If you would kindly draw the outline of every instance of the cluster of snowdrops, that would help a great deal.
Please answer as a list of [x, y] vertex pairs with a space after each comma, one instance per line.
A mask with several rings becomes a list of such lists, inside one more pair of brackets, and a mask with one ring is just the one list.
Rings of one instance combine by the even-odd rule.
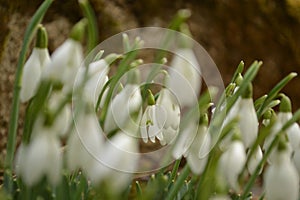
[[[297, 74], [291, 73], [281, 81], [267, 94], [253, 101], [252, 83], [262, 63], [255, 61], [244, 74], [244, 62], [240, 63], [231, 81], [216, 101], [212, 101], [219, 91], [212, 87], [200, 94], [201, 78], [201, 70], [191, 45], [181, 45], [172, 56], [161, 56], [157, 61], [158, 65], [152, 68], [145, 81], [140, 78], [144, 75], [140, 68], [143, 60], [138, 57], [138, 49], [143, 46], [143, 42], [139, 37], [132, 41], [124, 33], [123, 41], [124, 53], [120, 54], [97, 51], [89, 61], [85, 60], [82, 42], [87, 24], [86, 18], [77, 23], [72, 30], [69, 38], [50, 55], [47, 48], [47, 34], [45, 28], [39, 24], [36, 36], [36, 44], [24, 65], [21, 81], [20, 100], [27, 107], [24, 122], [22, 141], [18, 147], [14, 161], [13, 197], [18, 199], [43, 197], [49, 199], [74, 199], [78, 198], [111, 199], [129, 198], [148, 199], [250, 199], [253, 195], [268, 199], [299, 199], [300, 145], [299, 111], [293, 114], [290, 99], [279, 91]], [[153, 169], [152, 174], [144, 173], [141, 148], [152, 143], [161, 148], [167, 147], [167, 153], [159, 155], [169, 161], [160, 160], [159, 168]], [[254, 187], [262, 188], [256, 193], [251, 192]], [[154, 84], [154, 79], [162, 80], [160, 85]], [[261, 179], [262, 185], [256, 181]]]

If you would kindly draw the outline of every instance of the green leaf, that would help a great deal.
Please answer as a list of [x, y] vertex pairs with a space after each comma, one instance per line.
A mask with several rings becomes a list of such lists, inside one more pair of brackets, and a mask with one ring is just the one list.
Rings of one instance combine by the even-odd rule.
[[19, 114], [19, 102], [21, 83], [21, 79], [26, 55], [30, 44], [37, 28], [51, 4], [52, 4], [53, 0], [45, 0], [38, 9], [35, 13], [26, 29], [22, 47], [18, 61], [13, 92], [12, 109], [10, 117], [8, 140], [6, 151], [7, 153], [5, 160], [5, 175], [4, 173], [5, 179], [4, 186], [8, 192], [12, 192], [12, 179], [11, 175], [13, 164], [15, 150], [16, 140], [17, 127]]
[[275, 98], [276, 98], [278, 94], [282, 89], [290, 81], [295, 77], [297, 76], [297, 73], [292, 72], [283, 79], [277, 84], [275, 86], [268, 94], [266, 99], [265, 99], [263, 103], [258, 110], [257, 113], [258, 118], [260, 119], [264, 113], [264, 111], [266, 111], [265, 107]]

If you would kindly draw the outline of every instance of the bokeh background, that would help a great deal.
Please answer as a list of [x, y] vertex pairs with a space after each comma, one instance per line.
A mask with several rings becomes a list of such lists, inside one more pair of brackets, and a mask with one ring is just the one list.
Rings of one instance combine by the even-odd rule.
[[[248, 68], [254, 60], [262, 60], [264, 64], [254, 82], [255, 97], [262, 95], [271, 89], [278, 81], [291, 72], [300, 72], [300, 1], [296, 0], [169, 0], [90, 0], [98, 19], [100, 41], [122, 31], [138, 27], [153, 26], [166, 27], [176, 13], [178, 9], [187, 8], [192, 11], [192, 15], [188, 22], [194, 37], [209, 53], [217, 65], [226, 85], [238, 64], [242, 59]], [[12, 99], [12, 93], [15, 69], [23, 38], [25, 29], [31, 17], [42, 1], [38, 0], [21, 1], [17, 0], [0, 0], [0, 138], [1, 162], [5, 153], [6, 137], [8, 130], [9, 116]], [[56, 0], [50, 8], [45, 17], [43, 23], [47, 28], [49, 36], [49, 48], [51, 52], [66, 39], [73, 24], [83, 17], [76, 0], [61, 1]], [[296, 77], [283, 91], [290, 96], [293, 102], [293, 110], [300, 108], [300, 78]]]

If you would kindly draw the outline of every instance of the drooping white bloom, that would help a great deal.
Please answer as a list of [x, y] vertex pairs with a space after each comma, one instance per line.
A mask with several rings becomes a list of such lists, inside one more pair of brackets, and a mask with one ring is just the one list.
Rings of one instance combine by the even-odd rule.
[[[56, 117], [52, 125], [52, 129], [59, 135], [61, 136], [65, 136], [69, 127], [70, 127], [71, 121], [71, 108], [69, 104], [65, 104], [63, 108], [61, 108], [60, 113]], [[67, 98], [62, 92], [53, 92], [50, 97], [48, 103], [48, 107], [49, 111], [53, 113], [56, 112], [63, 100], [64, 102], [66, 97]]]
[[200, 91], [201, 85], [201, 80], [200, 67], [196, 57], [192, 49], [188, 48], [184, 48], [180, 49], [176, 49], [175, 56], [172, 61], [170, 65], [172, 67], [170, 70], [170, 76], [167, 82], [167, 86], [175, 95], [178, 100], [181, 107], [187, 106], [191, 106], [197, 103], [197, 98]]
[[211, 137], [207, 130], [207, 126], [201, 125], [199, 127], [198, 133], [197, 133], [195, 138], [194, 138], [193, 142], [188, 150], [187, 155], [185, 155], [186, 158], [189, 165], [191, 169], [194, 174], [201, 174], [204, 170], [207, 163], [209, 150], [210, 150], [211, 138]]
[[105, 59], [100, 59], [100, 60], [90, 63], [89, 65], [87, 75], [86, 73], [86, 68], [84, 67], [80, 68], [78, 74], [79, 72], [79, 80], [77, 80], [75, 84], [76, 84], [77, 88], [84, 80], [86, 74], [87, 78], [83, 91], [83, 98], [85, 98], [85, 101], [88, 102], [93, 103], [91, 104], [95, 105], [101, 92], [103, 88], [103, 87], [108, 80], [108, 76], [107, 75], [109, 70], [109, 66]]
[[68, 140], [67, 145], [67, 150], [66, 154], [67, 158], [67, 164], [70, 170], [74, 170], [80, 168], [83, 170], [83, 171], [89, 178], [93, 176], [91, 173], [91, 169], [93, 165], [97, 162], [97, 157], [100, 153], [100, 149], [103, 143], [103, 133], [98, 123], [97, 117], [90, 113], [83, 113], [79, 115], [77, 120], [75, 120], [75, 127]]
[[20, 172], [23, 172], [22, 176], [25, 183], [29, 186], [34, 185], [40, 181], [45, 174], [51, 184], [56, 185], [59, 183], [61, 175], [62, 161], [62, 157], [60, 149], [60, 142], [50, 128], [44, 127], [44, 129], [37, 133], [30, 143], [26, 151], [26, 155], [22, 162], [24, 162], [24, 169]]
[[32, 52], [30, 56], [24, 66], [22, 77], [22, 85], [20, 94], [20, 98], [21, 102], [25, 102], [32, 98], [35, 95], [39, 85], [41, 78], [41, 73], [44, 67], [50, 63], [50, 58], [49, 54], [48, 49], [44, 48], [39, 48], [35, 47]]
[[[265, 139], [263, 148], [266, 150], [269, 148], [276, 135], [276, 133], [278, 133], [284, 124], [292, 117], [292, 113], [288, 112], [279, 112], [277, 116], [277, 118], [271, 129], [270, 133]], [[287, 144], [287, 150], [292, 156], [293, 151], [299, 148], [300, 140], [300, 138], [299, 126], [297, 123], [294, 123], [285, 131], [287, 134], [289, 142]], [[271, 163], [276, 152], [273, 150], [272, 150], [267, 162]]]
[[[292, 124], [286, 131], [289, 141], [293, 149], [296, 149], [300, 147], [300, 130], [299, 126], [296, 122]], [[277, 116], [277, 119], [279, 124], [277, 128], [279, 129], [277, 131], [282, 128], [282, 127], [286, 122], [292, 118], [293, 114], [290, 112], [279, 112]]]
[[[141, 125], [140, 130], [143, 141], [146, 143], [148, 142], [148, 136], [153, 143], [155, 142], [155, 137], [156, 137], [160, 140], [162, 140], [163, 139], [161, 126], [160, 128], [159, 126], [158, 117], [157, 115], [159, 114], [163, 114], [166, 118], [166, 112], [165, 114], [163, 109], [162, 111], [163, 108], [158, 105], [150, 105], [146, 108], [141, 120]], [[166, 121], [166, 120], [167, 119], [163, 120]]]
[[139, 156], [138, 139], [127, 135], [123, 132], [119, 131], [118, 133], [105, 143], [97, 163], [92, 170], [94, 177], [92, 181], [96, 183], [103, 180], [109, 183], [109, 185], [113, 188], [115, 192], [119, 192], [123, 190], [130, 182], [132, 177], [132, 173], [136, 173]]
[[[223, 128], [234, 119], [237, 118], [238, 118], [240, 106], [240, 103], [242, 98], [240, 96], [233, 105], [229, 111], [227, 115], [227, 112], [222, 125], [222, 129]], [[223, 150], [227, 149], [231, 142], [231, 138], [232, 138], [233, 131], [229, 132], [226, 137], [220, 141], [220, 148]], [[222, 109], [225, 109], [226, 105], [227, 104], [225, 104]]]
[[137, 112], [139, 112], [142, 102], [142, 98], [140, 92], [139, 85], [127, 84], [120, 93], [116, 95], [110, 104], [107, 111], [107, 114], [104, 125], [104, 131], [108, 133], [118, 128], [123, 129], [126, 127], [127, 123], [131, 118], [131, 114]]
[[266, 199], [279, 200], [283, 200], [287, 199], [292, 200], [297, 200], [299, 197], [299, 176], [295, 167], [290, 159], [290, 153], [287, 151], [279, 151], [276, 155], [276, 157], [265, 173], [264, 179], [264, 183], [265, 193]]
[[242, 142], [240, 141], [233, 141], [230, 145], [228, 149], [221, 155], [219, 166], [220, 173], [221, 173], [229, 185], [234, 191], [239, 192], [240, 188], [239, 184], [238, 183], [238, 177], [244, 166], [246, 161], [246, 155], [244, 146]]
[[239, 123], [238, 123], [241, 133], [241, 137], [243, 142], [245, 146], [245, 148], [249, 148], [255, 141], [257, 137], [258, 131], [258, 125], [259, 125], [257, 117], [252, 98], [242, 98], [240, 102], [238, 114], [239, 119]]
[[197, 120], [194, 120], [192, 119], [186, 128], [185, 128], [179, 133], [178, 138], [175, 143], [174, 148], [172, 152], [172, 156], [176, 159], [178, 159], [182, 156], [187, 154], [188, 150], [193, 142], [194, 138], [195, 138], [198, 131], [198, 125], [199, 127]]
[[55, 50], [51, 56], [51, 62], [46, 66], [44, 71], [43, 72], [43, 76], [44, 78], [52, 80], [52, 81], [62, 83], [64, 86], [63, 90], [66, 92], [70, 92], [72, 90], [77, 71], [81, 64], [83, 60], [83, 53], [81, 44], [73, 39], [69, 38], [59, 47]]
[[175, 100], [173, 95], [172, 95], [168, 89], [163, 88], [160, 92], [160, 94], [157, 100], [156, 104], [162, 108], [163, 109], [159, 109], [159, 112], [155, 113], [157, 114], [158, 127], [159, 126], [162, 130], [163, 139], [159, 142], [163, 145], [171, 143], [176, 139], [177, 134], [179, 130], [180, 118], [180, 110], [179, 106]]
[[[262, 159], [263, 158], [263, 154], [261, 149], [260, 146], [258, 146], [255, 151], [251, 158], [247, 164], [248, 172], [252, 175], [255, 171], [256, 168]], [[262, 168], [259, 173], [259, 175], [262, 171]]]

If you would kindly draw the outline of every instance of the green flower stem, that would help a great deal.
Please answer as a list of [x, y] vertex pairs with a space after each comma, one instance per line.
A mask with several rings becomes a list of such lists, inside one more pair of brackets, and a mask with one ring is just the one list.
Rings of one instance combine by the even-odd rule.
[[168, 194], [166, 198], [166, 200], [173, 200], [178, 192], [185, 182], [186, 179], [190, 173], [190, 170], [188, 164], [185, 165], [185, 166], [178, 177], [177, 181], [175, 182], [171, 188], [169, 193]]
[[203, 173], [200, 178], [199, 182], [196, 189], [195, 199], [209, 199], [209, 197], [213, 191], [216, 186], [215, 180], [215, 176], [217, 168], [218, 161], [221, 154], [220, 150], [217, 148], [215, 147], [218, 145], [216, 145], [209, 155], [208, 161]]
[[295, 77], [297, 76], [297, 73], [293, 72], [292, 72], [283, 79], [268, 93], [267, 97], [262, 104], [258, 110], [257, 113], [258, 118], [260, 119], [266, 110], [265, 108], [273, 99], [277, 97], [278, 94], [286, 84], [290, 81]]
[[88, 53], [92, 51], [91, 50], [95, 48], [95, 47], [98, 43], [98, 27], [96, 17], [94, 12], [88, 0], [79, 0], [79, 4], [85, 17], [87, 18], [88, 22], [88, 38], [87, 47]]
[[169, 180], [168, 178], [169, 181], [167, 185], [170, 186], [173, 180], [175, 180], [175, 178], [177, 174], [181, 160], [182, 159], [177, 159], [179, 160], [176, 160], [171, 173], [170, 176]]
[[17, 128], [19, 113], [19, 100], [21, 85], [21, 79], [27, 51], [37, 28], [47, 10], [53, 1], [54, 0], [45, 0], [42, 4], [38, 9], [32, 18], [25, 32], [25, 34], [22, 47], [17, 65], [17, 69], [15, 78], [15, 82], [13, 92], [13, 98], [11, 114], [10, 118], [7, 149], [7, 154], [5, 160], [5, 178], [4, 185], [8, 192], [12, 192], [13, 187], [12, 176], [11, 178], [12, 172], [14, 155], [16, 142], [16, 138]]
[[250, 178], [246, 185], [243, 193], [241, 197], [241, 199], [245, 199], [250, 190], [255, 182], [256, 179], [259, 173], [261, 168], [263, 167], [267, 160], [272, 150], [275, 148], [279, 141], [280, 137], [280, 135], [290, 127], [293, 123], [297, 122], [300, 118], [300, 109], [298, 109], [290, 120], [287, 121], [281, 129], [277, 132], [275, 137], [272, 142], [270, 146], [265, 153], [262, 159], [256, 168], [253, 174]]

